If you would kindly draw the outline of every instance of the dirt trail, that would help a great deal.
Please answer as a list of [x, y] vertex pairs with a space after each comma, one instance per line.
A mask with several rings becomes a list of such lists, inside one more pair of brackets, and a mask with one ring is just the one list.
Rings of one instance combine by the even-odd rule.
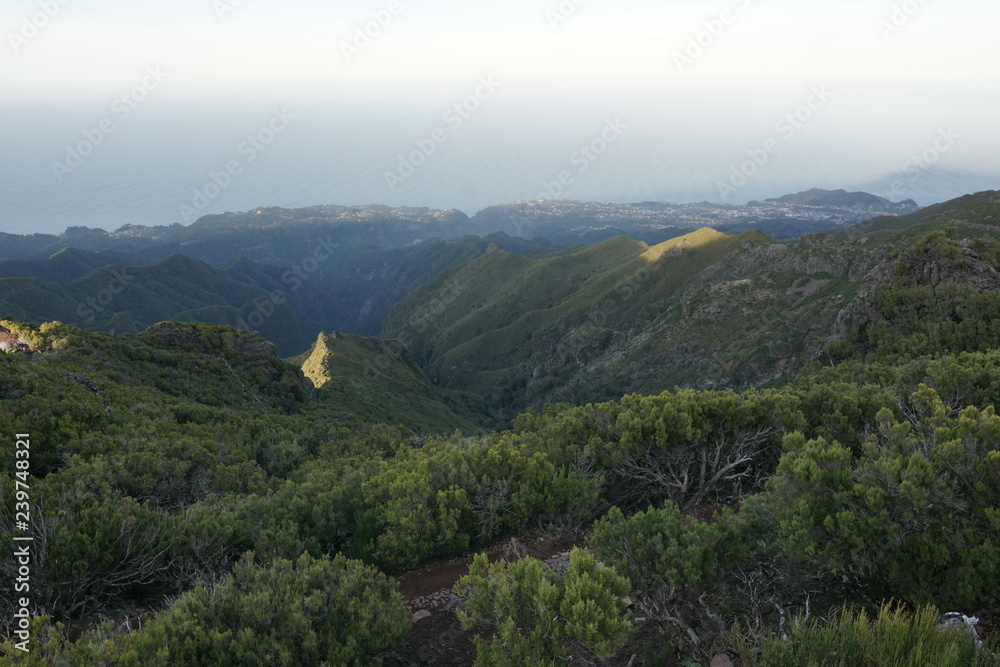
[[[452, 589], [459, 579], [468, 573], [475, 554], [470, 553], [463, 557], [436, 563], [397, 576], [401, 594], [409, 603], [414, 612], [424, 610], [432, 612], [443, 608], [458, 598]], [[561, 561], [566, 560], [574, 544], [566, 541], [556, 541], [540, 536], [530, 536], [519, 539], [515, 538], [505, 540], [479, 552], [485, 551], [492, 562], [503, 559], [509, 562], [528, 556], [536, 558], [556, 567]]]
[[[455, 667], [471, 665], [475, 658], [475, 648], [472, 639], [473, 633], [462, 630], [451, 603], [459, 601], [452, 588], [460, 578], [468, 573], [475, 554], [470, 553], [463, 557], [436, 563], [396, 576], [400, 591], [414, 612], [415, 621], [405, 648], [399, 652], [385, 656], [385, 667], [407, 667], [416, 666]], [[570, 550], [578, 544], [565, 540], [553, 540], [538, 534], [505, 540], [475, 553], [486, 552], [492, 562], [503, 559], [509, 562], [528, 556], [534, 557], [557, 569], [567, 566]]]

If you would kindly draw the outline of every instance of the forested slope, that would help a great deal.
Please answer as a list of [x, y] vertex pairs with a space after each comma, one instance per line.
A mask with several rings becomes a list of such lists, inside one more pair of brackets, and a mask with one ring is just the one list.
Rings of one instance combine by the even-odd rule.
[[[1000, 250], [984, 229], [948, 226], [900, 245], [838, 269], [858, 284], [855, 295], [842, 292], [817, 359], [773, 388], [670, 391], [581, 404], [551, 404], [520, 414], [507, 431], [435, 434], [421, 426], [388, 425], [324, 405], [338, 354], [385, 353], [386, 390], [408, 376], [416, 392], [420, 376], [397, 344], [328, 336], [295, 366], [277, 358], [271, 345], [248, 333], [211, 325], [162, 324], [136, 336], [110, 337], [59, 325], [5, 321], [0, 360], [0, 432], [30, 435], [30, 457], [18, 456], [13, 445], [0, 450], [2, 469], [25, 472], [32, 549], [30, 654], [16, 649], [20, 601], [3, 596], [7, 664], [175, 665], [420, 664], [405, 648], [412, 615], [388, 574], [476, 551], [530, 531], [584, 545], [555, 570], [529, 558], [489, 563], [481, 556], [458, 585], [460, 621], [482, 664], [703, 664], [724, 651], [750, 665], [997, 664], [992, 636], [981, 650], [967, 633], [936, 629], [939, 610], [980, 616], [989, 634], [1000, 604], [996, 584], [1000, 576], [1000, 350], [996, 336]], [[469, 285], [494, 297], [492, 314], [445, 318], [459, 328], [527, 322], [516, 306], [530, 296], [541, 311], [560, 308], [516, 278], [532, 270], [574, 277], [565, 285], [550, 281], [561, 303], [607, 293], [631, 262], [678, 261], [675, 283], [711, 275], [740, 270], [710, 263], [715, 252], [741, 254], [747, 263], [790, 252], [788, 290], [829, 269], [827, 247], [866, 248], [866, 242], [811, 239], [797, 250], [774, 251], [765, 237], [735, 238], [704, 232], [699, 243], [650, 248], [623, 239], [540, 263], [496, 250], [472, 264], [491, 281]], [[756, 335], [755, 300], [735, 297], [729, 336]], [[13, 503], [0, 506], [3, 533], [20, 535]], [[3, 498], [15, 498], [17, 474], [3, 475]], [[16, 578], [15, 560], [0, 559], [5, 580]], [[617, 313], [641, 312], [650, 304], [639, 300]], [[430, 337], [413, 354], [437, 354]]]
[[[758, 385], [784, 377], [819, 354], [838, 316], [859, 288], [861, 278], [878, 263], [885, 250], [867, 248], [859, 241], [810, 236], [790, 245], [779, 244], [756, 232], [730, 237], [708, 229], [652, 247], [620, 237], [554, 259], [527, 259], [498, 251], [446, 272], [399, 303], [386, 320], [383, 335], [408, 341], [415, 357], [434, 381], [446, 387], [470, 391], [512, 413], [547, 402], [604, 400], [631, 392], [652, 393], [675, 387], [724, 388]], [[628, 248], [627, 254], [611, 252], [617, 247]]]

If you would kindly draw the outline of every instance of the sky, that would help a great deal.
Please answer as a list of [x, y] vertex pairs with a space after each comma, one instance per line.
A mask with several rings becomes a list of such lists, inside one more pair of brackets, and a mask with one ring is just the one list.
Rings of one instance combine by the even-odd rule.
[[274, 205], [385, 203], [474, 210], [509, 201], [544, 197], [610, 201], [664, 200], [742, 202], [813, 187], [859, 189], [926, 204], [977, 189], [999, 187], [1000, 40], [993, 35], [1000, 13], [996, 0], [810, 0], [738, 0], [729, 3], [632, 0], [510, 0], [500, 3], [417, 0], [320, 2], [311, 0], [179, 0], [157, 4], [120, 0], [7, 0], [0, 9], [0, 106], [5, 158], [0, 171], [0, 231], [55, 230], [75, 223], [113, 228], [125, 223], [164, 224], [207, 213]]

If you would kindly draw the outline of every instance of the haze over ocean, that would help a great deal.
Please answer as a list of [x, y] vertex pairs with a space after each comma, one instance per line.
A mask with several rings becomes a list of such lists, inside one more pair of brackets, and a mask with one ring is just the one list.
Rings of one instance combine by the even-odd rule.
[[58, 232], [73, 224], [115, 229], [124, 224], [190, 223], [197, 215], [266, 206], [389, 204], [461, 209], [470, 215], [487, 206], [543, 196], [617, 202], [652, 200], [745, 202], [815, 187], [866, 190], [895, 200], [912, 198], [924, 205], [1000, 184], [999, 132], [992, 114], [1000, 107], [1000, 45], [986, 34], [996, 5], [976, 0], [950, 3], [792, 2], [679, 3], [513, 2], [500, 7], [469, 8], [452, 2], [346, 2], [335, 8], [305, 0], [281, 4], [186, 0], [143, 12], [120, 0], [53, 4], [59, 9], [32, 33], [40, 4], [18, 0], [0, 10], [4, 37], [0, 76], [6, 93], [0, 105], [4, 160], [0, 164], [0, 232]]

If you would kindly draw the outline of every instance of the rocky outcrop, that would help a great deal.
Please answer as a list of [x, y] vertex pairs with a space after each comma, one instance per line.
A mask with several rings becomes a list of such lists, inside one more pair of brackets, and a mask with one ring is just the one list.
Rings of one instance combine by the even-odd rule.
[[31, 346], [27, 340], [15, 334], [5, 327], [0, 326], [0, 352], [11, 354], [22, 354], [29, 355], [33, 353]]
[[983, 257], [969, 241], [952, 241], [941, 235], [920, 245], [916, 248], [905, 252], [895, 259], [884, 261], [869, 273], [856, 297], [838, 316], [836, 328], [838, 335], [845, 335], [853, 326], [870, 324], [877, 319], [880, 308], [878, 294], [893, 284], [908, 286], [926, 285], [936, 290], [947, 284], [966, 284], [980, 292], [1000, 290], [1000, 273], [991, 261]]
[[205, 323], [163, 322], [147, 329], [139, 337], [161, 349], [203, 354], [220, 362], [228, 379], [237, 383], [247, 401], [258, 404], [274, 404], [288, 410], [296, 411], [300, 402], [312, 400], [315, 396], [313, 387], [299, 368], [284, 362], [278, 357], [275, 345], [254, 332]]
[[983, 644], [977, 630], [979, 619], [975, 617], [970, 617], [958, 612], [950, 612], [940, 616], [938, 623], [939, 630], [947, 632], [955, 632], [966, 634], [975, 645], [977, 649], [982, 648]]

